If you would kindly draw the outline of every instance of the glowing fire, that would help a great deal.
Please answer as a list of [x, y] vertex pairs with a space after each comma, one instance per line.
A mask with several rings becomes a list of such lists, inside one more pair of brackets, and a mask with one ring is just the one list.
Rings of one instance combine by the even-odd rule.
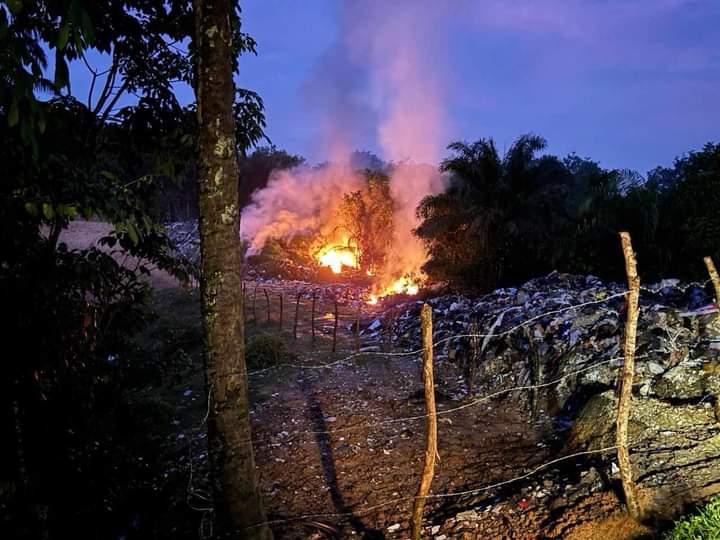
[[380, 292], [374, 293], [369, 296], [368, 303], [371, 304], [377, 304], [380, 298], [395, 294], [399, 294], [416, 295], [419, 290], [419, 285], [409, 276], [404, 276], [392, 282], [389, 286], [383, 288]]
[[358, 260], [356, 250], [347, 245], [347, 240], [345, 244], [340, 246], [334, 245], [325, 246], [317, 253], [316, 258], [321, 266], [329, 267], [333, 273], [338, 274], [342, 272], [343, 267], [358, 268]]

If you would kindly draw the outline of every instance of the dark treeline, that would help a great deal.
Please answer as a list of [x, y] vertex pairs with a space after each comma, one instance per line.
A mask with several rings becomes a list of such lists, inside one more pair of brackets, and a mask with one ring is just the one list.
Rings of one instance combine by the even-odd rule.
[[417, 211], [422, 223], [415, 233], [426, 243], [430, 257], [424, 268], [431, 279], [479, 291], [520, 283], [530, 278], [556, 270], [579, 273], [590, 273], [606, 279], [621, 280], [624, 275], [617, 232], [624, 229], [631, 232], [644, 280], [657, 280], [669, 277], [693, 279], [705, 276], [702, 256], [720, 254], [720, 216], [717, 211], [720, 200], [720, 145], [711, 144], [676, 159], [672, 168], [655, 168], [644, 178], [630, 170], [604, 170], [597, 162], [571, 155], [563, 159], [550, 155], [539, 155], [547, 143], [540, 136], [526, 135], [518, 139], [503, 156], [499, 154], [492, 139], [481, 139], [471, 144], [455, 143], [449, 146], [451, 154], [440, 167], [450, 175], [450, 184], [444, 193], [426, 198]]

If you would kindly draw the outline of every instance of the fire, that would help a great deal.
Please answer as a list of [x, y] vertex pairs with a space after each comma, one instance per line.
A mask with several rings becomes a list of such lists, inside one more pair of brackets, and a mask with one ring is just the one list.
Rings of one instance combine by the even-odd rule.
[[392, 282], [390, 285], [383, 288], [377, 293], [370, 294], [369, 298], [367, 302], [372, 305], [377, 304], [380, 299], [390, 295], [397, 294], [416, 295], [419, 291], [419, 286], [408, 274]]
[[345, 244], [340, 246], [334, 245], [325, 246], [317, 253], [316, 258], [321, 266], [329, 267], [333, 273], [338, 274], [342, 272], [343, 267], [358, 268], [358, 257], [355, 249], [347, 245], [347, 240]]

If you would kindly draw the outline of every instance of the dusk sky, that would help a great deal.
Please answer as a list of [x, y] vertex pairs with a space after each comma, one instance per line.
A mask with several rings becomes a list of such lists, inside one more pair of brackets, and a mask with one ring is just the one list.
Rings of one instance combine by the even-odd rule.
[[[244, 29], [258, 41], [258, 57], [243, 57], [238, 84], [258, 91], [265, 101], [269, 135], [275, 145], [305, 156], [312, 162], [329, 158], [329, 146], [338, 138], [353, 149], [368, 149], [390, 158], [378, 135], [392, 100], [406, 100], [402, 92], [393, 98], [383, 86], [390, 78], [376, 75], [398, 50], [413, 49], [414, 90], [422, 94], [407, 110], [424, 111], [423, 95], [426, 78], [432, 107], [437, 107], [428, 139], [441, 148], [454, 139], [472, 140], [492, 136], [501, 150], [521, 134], [532, 131], [547, 138], [550, 152], [562, 155], [573, 151], [600, 161], [604, 166], [634, 168], [643, 173], [654, 166], [671, 164], [673, 157], [720, 138], [720, 2], [708, 0], [544, 0], [510, 0], [431, 2], [342, 2], [331, 0], [248, 0], [243, 3]], [[336, 124], [330, 133], [325, 127], [329, 121]], [[423, 159], [427, 154], [406, 156]]]

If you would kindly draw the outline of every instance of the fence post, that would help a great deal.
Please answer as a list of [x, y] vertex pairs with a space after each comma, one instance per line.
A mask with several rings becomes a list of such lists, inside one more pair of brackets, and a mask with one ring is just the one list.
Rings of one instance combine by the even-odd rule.
[[244, 324], [247, 320], [246, 311], [246, 305], [247, 301], [246, 296], [246, 285], [244, 281], [242, 283], [242, 306], [243, 322]]
[[415, 499], [412, 520], [412, 539], [417, 540], [421, 539], [422, 519], [425, 502], [433, 477], [435, 462], [437, 454], [437, 423], [435, 403], [433, 369], [432, 315], [432, 310], [428, 304], [424, 304], [421, 313], [423, 352], [423, 380], [427, 415], [426, 420], [426, 447], [424, 465], [417, 495]]
[[632, 397], [632, 387], [634, 375], [634, 363], [639, 309], [640, 279], [637, 272], [637, 265], [631, 242], [631, 238], [629, 232], [620, 232], [621, 242], [624, 255], [629, 291], [627, 295], [627, 318], [625, 327], [624, 360], [618, 405], [616, 425], [616, 441], [618, 462], [622, 484], [628, 510], [633, 518], [641, 518], [641, 509], [637, 499], [636, 489], [632, 476], [632, 471], [628, 447], [628, 426]]
[[296, 302], [295, 315], [294, 319], [293, 330], [293, 336], [294, 340], [297, 340], [297, 329], [299, 310], [299, 306], [301, 294], [300, 292], [297, 293]]
[[338, 302], [336, 297], [334, 300], [334, 317], [333, 336], [332, 353], [336, 352], [337, 331], [338, 327]]
[[720, 276], [719, 276], [713, 261], [711, 257], [707, 256], [708, 257], [704, 257], [704, 262], [708, 271], [711, 280], [715, 291], [716, 301], [716, 306], [720, 307]]
[[280, 334], [282, 332], [283, 320], [283, 296], [281, 292], [279, 295], [279, 304], [280, 309], [279, 320], [279, 330]]
[[312, 300], [311, 317], [311, 328], [312, 342], [314, 345], [316, 336], [315, 335], [315, 319], [316, 295], [317, 291], [313, 290]]
[[356, 352], [360, 352], [360, 323], [361, 319], [362, 299], [358, 300], [358, 304], [356, 316], [355, 333], [355, 348]]
[[271, 321], [271, 312], [270, 301], [268, 292], [266, 288], [263, 289], [263, 290], [265, 298], [266, 298], [266, 308], [267, 306], [266, 318], [268, 325]]
[[252, 311], [253, 317], [253, 323], [257, 324], [256, 307], [256, 296], [258, 285], [256, 282], [255, 287], [253, 293]]

